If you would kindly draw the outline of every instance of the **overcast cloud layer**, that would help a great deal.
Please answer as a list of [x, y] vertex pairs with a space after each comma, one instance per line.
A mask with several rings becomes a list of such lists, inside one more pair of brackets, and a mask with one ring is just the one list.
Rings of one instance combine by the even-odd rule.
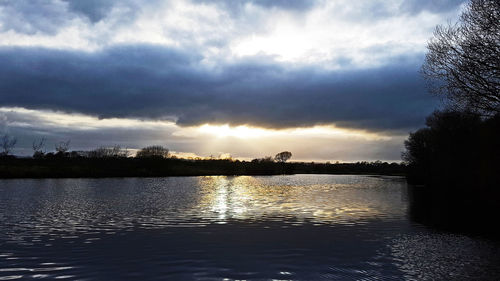
[[204, 0], [151, 1], [129, 0], [43, 0], [38, 1], [0, 0], [0, 107], [54, 110], [70, 113], [79, 113], [106, 118], [135, 118], [151, 120], [171, 120], [181, 127], [209, 123], [216, 124], [247, 125], [270, 128], [288, 128], [332, 124], [338, 127], [361, 129], [368, 131], [405, 133], [423, 124], [424, 117], [436, 107], [437, 101], [428, 95], [418, 73], [425, 51], [425, 46], [435, 26], [456, 18], [464, 1], [444, 0], [439, 1], [395, 0], [383, 1], [317, 0], [266, 1], [262, 0], [226, 1]]
[[399, 58], [382, 67], [363, 69], [327, 71], [310, 67], [297, 67], [289, 69], [278, 63], [271, 63], [264, 57], [222, 65], [212, 68], [201, 65], [199, 54], [161, 47], [141, 46], [121, 46], [94, 53], [27, 48], [0, 49], [0, 89], [3, 105], [79, 112], [98, 116], [102, 118], [119, 117], [133, 117], [176, 120], [180, 125], [196, 125], [206, 123], [228, 123], [234, 125], [250, 124], [256, 126], [279, 128], [331, 123], [343, 126], [370, 129], [405, 129], [419, 125], [422, 121], [422, 116], [433, 108], [434, 102], [427, 96], [418, 75], [418, 58]]

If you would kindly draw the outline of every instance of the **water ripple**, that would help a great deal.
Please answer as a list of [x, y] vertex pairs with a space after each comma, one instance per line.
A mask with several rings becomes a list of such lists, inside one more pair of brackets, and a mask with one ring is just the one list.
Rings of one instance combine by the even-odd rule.
[[407, 220], [406, 183], [400, 178], [356, 176], [296, 175], [264, 177], [199, 177], [165, 178], [0, 180], [0, 280], [39, 278], [53, 279], [120, 280], [219, 280], [223, 279], [232, 280], [329, 280], [333, 279], [366, 280], [430, 280], [437, 279], [460, 280], [459, 275], [471, 277], [476, 272], [487, 270], [481, 277], [500, 277], [492, 262], [498, 258], [498, 245], [461, 236], [438, 234], [413, 224]]

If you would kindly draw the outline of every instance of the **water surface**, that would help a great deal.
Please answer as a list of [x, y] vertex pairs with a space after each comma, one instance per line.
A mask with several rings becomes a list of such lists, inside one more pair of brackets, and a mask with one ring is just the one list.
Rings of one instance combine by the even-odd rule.
[[120, 280], [373, 280], [500, 280], [500, 245], [495, 242], [475, 237], [439, 232], [409, 221], [407, 214], [407, 187], [404, 179], [395, 177], [321, 175], [261, 176], [93, 179], [0, 180], [0, 280], [25, 279]]

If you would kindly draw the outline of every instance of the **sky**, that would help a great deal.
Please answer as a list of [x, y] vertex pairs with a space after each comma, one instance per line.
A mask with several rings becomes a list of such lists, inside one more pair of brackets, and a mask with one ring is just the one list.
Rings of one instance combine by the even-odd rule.
[[32, 155], [32, 140], [46, 138], [46, 151], [52, 151], [55, 143], [71, 139], [70, 150], [82, 150], [119, 145], [133, 150], [149, 145], [163, 145], [181, 157], [231, 157], [241, 159], [258, 158], [289, 150], [296, 161], [399, 161], [407, 134], [424, 125], [425, 116], [440, 106], [439, 100], [429, 94], [419, 73], [426, 51], [426, 45], [436, 25], [455, 21], [463, 7], [464, 1], [454, 0], [317, 0], [219, 0], [85, 0], [0, 0], [0, 133], [16, 137], [18, 141], [14, 154]]

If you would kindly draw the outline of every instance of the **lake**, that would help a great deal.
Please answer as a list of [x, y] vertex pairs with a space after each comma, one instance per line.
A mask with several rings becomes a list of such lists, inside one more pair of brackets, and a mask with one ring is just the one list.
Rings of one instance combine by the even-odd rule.
[[28, 179], [0, 180], [0, 280], [29, 279], [109, 280], [472, 280], [500, 280], [500, 243], [481, 238], [437, 231], [413, 222], [408, 218], [408, 188], [404, 178], [349, 175], [288, 175], [284, 176], [189, 177], [149, 178], [71, 179]]

